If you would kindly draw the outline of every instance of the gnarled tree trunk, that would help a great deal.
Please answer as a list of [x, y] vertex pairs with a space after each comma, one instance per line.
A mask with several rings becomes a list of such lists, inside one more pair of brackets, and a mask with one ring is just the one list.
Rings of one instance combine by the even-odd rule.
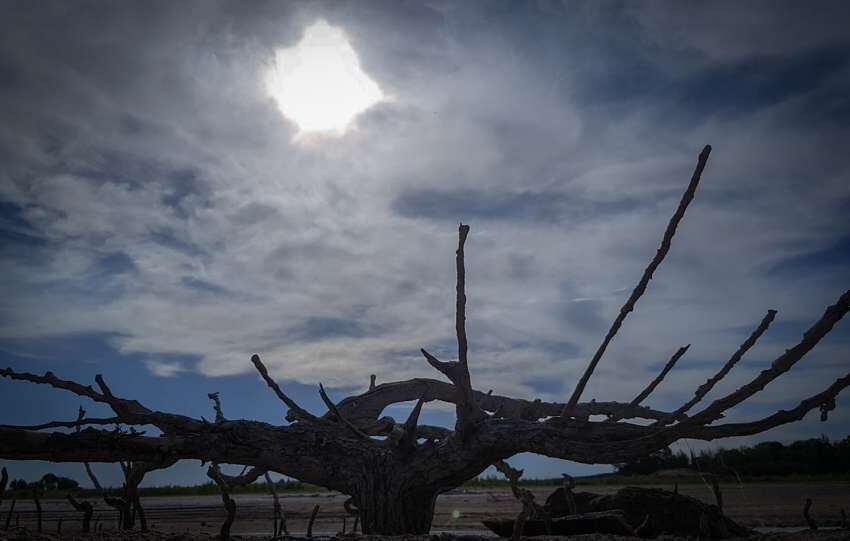
[[399, 535], [404, 534], [426, 534], [430, 531], [437, 493], [430, 490], [405, 489], [398, 486], [397, 482], [388, 476], [377, 474], [357, 490], [355, 500], [360, 510], [360, 519], [363, 534]]

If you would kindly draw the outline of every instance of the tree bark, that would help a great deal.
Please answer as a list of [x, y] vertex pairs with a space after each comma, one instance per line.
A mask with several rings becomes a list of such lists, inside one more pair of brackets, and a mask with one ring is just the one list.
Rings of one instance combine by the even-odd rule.
[[367, 486], [362, 487], [356, 499], [360, 514], [360, 521], [363, 534], [399, 535], [404, 534], [418, 535], [429, 533], [432, 521], [437, 493], [428, 491], [403, 491], [390, 479], [383, 476], [379, 476]]

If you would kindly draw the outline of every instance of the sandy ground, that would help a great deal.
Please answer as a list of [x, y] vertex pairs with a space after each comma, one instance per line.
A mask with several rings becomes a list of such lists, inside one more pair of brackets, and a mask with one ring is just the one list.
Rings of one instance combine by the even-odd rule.
[[[837, 526], [840, 522], [840, 508], [850, 510], [850, 482], [808, 484], [790, 483], [727, 485], [722, 488], [726, 514], [743, 525], [750, 527], [801, 528], [805, 525], [801, 512], [806, 497], [813, 499], [811, 514], [821, 526]], [[481, 524], [484, 517], [513, 517], [521, 508], [507, 490], [457, 490], [443, 495], [438, 499], [432, 533], [451, 532], [455, 534], [488, 535]], [[224, 516], [219, 496], [181, 496], [177, 497], [151, 497], [143, 499], [149, 523], [154, 531], [169, 536], [191, 532], [193, 538], [216, 534]], [[316, 535], [332, 536], [342, 531], [344, 521], [346, 531], [350, 531], [354, 520], [345, 513], [343, 506], [344, 496], [331, 492], [281, 495], [289, 532], [304, 535], [310, 513], [316, 504], [320, 507], [313, 530]], [[268, 536], [271, 532], [272, 501], [270, 495], [235, 495], [237, 503], [237, 518], [232, 530], [233, 535], [252, 536]], [[65, 500], [43, 500], [43, 532], [56, 533], [61, 519], [63, 535], [73, 534], [80, 529], [80, 516]], [[15, 524], [35, 531], [35, 508], [32, 501], [18, 501], [10, 521], [12, 528]], [[117, 514], [100, 501], [90, 500], [96, 505], [95, 520], [102, 525], [104, 532], [115, 529]], [[713, 503], [712, 491], [703, 485], [684, 485], [679, 487], [679, 492]], [[850, 532], [821, 532], [819, 539], [850, 539]], [[577, 487], [597, 493], [612, 493], [622, 487], [615, 486]], [[7, 517], [10, 502], [7, 498], [0, 509], [0, 530]], [[538, 501], [542, 503], [551, 488], [535, 490]], [[594, 539], [617, 539], [610, 535]], [[12, 536], [0, 531], [0, 538]]]

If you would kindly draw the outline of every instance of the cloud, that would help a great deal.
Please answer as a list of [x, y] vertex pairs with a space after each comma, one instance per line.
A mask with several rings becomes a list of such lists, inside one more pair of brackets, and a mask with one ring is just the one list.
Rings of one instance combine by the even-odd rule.
[[150, 360], [145, 362], [145, 364], [152, 373], [157, 376], [169, 378], [174, 377], [188, 370], [179, 362], [171, 362]]
[[[752, 363], [767, 362], [795, 339], [847, 287], [846, 226], [850, 181], [845, 149], [850, 85], [845, 10], [839, 3], [800, 19], [794, 8], [687, 6], [692, 18], [676, 5], [549, 4], [545, 13], [531, 5], [415, 4], [386, 6], [320, 3], [244, 7], [227, 2], [165, 5], [145, 9], [100, 5], [72, 11], [48, 4], [15, 7], [4, 17], [0, 55], [0, 159], [0, 264], [3, 272], [0, 338], [27, 342], [75, 334], [108, 333], [121, 354], [143, 353], [152, 374], [180, 379], [195, 371], [210, 377], [248, 373], [250, 355], [259, 351], [279, 379], [344, 387], [378, 373], [380, 380], [435, 375], [416, 353], [424, 346], [449, 359], [454, 352], [454, 253], [459, 219], [473, 225], [467, 248], [468, 314], [472, 371], [477, 386], [496, 392], [563, 400], [653, 253], [703, 144], [715, 145], [702, 185], [664, 263], [589, 385], [585, 398], [630, 400], [679, 345], [694, 344], [652, 403], [667, 408], [682, 400], [728, 357], [768, 308], [780, 308], [780, 320], [802, 322], [798, 331], [751, 352]], [[357, 117], [353, 129], [341, 138], [299, 142], [265, 90], [262, 77], [280, 47], [291, 46], [319, 16], [346, 31], [366, 71], [391, 98]], [[843, 325], [802, 364], [818, 375], [781, 389], [802, 399], [843, 370], [828, 361], [843, 346]], [[732, 388], [754, 373], [743, 367], [729, 377]], [[172, 355], [197, 355], [197, 364], [160, 360]], [[788, 405], [772, 386], [764, 397]]]

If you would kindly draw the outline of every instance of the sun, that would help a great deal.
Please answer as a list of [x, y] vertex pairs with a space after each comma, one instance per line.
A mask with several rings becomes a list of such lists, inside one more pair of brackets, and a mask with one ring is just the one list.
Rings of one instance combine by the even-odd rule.
[[293, 47], [276, 51], [274, 64], [266, 74], [266, 87], [281, 113], [299, 127], [299, 134], [322, 132], [342, 135], [356, 116], [384, 98], [381, 88], [362, 70], [356, 53], [342, 30], [322, 20], [305, 29], [302, 39]]

